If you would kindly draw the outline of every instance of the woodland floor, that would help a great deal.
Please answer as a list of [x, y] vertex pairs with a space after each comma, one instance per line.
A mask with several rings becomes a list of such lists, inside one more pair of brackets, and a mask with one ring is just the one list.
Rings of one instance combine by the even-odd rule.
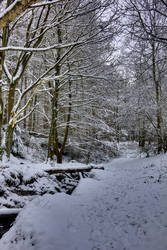
[[125, 151], [121, 145], [122, 157], [113, 160], [109, 163], [105, 164], [105, 170], [93, 170], [90, 176], [91, 178], [82, 179], [80, 183], [72, 195], [62, 194], [46, 195], [37, 198], [32, 201], [25, 207], [16, 220], [14, 225], [2, 238], [0, 242], [0, 249], [7, 250], [11, 249], [16, 250], [97, 250], [167, 250], [167, 244], [167, 154], [143, 159], [139, 158], [135, 158], [138, 154], [134, 146], [128, 144]]

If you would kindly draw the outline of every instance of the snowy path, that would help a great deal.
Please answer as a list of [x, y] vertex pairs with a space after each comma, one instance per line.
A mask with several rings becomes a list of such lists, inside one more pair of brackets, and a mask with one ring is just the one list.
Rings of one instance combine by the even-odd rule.
[[[157, 181], [159, 177], [159, 169], [153, 169], [155, 166], [148, 161], [149, 164], [147, 166], [147, 160], [137, 160], [117, 159], [107, 166], [106, 170], [102, 174], [98, 173], [100, 181], [100, 185], [97, 186], [96, 193], [91, 192], [90, 194], [92, 202], [85, 205], [85, 211], [88, 216], [87, 218], [92, 228], [92, 240], [94, 243], [94, 249], [105, 250], [115, 249], [116, 250], [167, 250], [167, 198], [166, 191], [167, 185]], [[83, 190], [82, 185], [79, 189]], [[88, 195], [87, 193], [84, 200], [85, 200]], [[151, 169], [148, 171], [147, 167]]]
[[113, 250], [167, 250], [167, 155], [145, 159], [130, 159], [124, 158], [116, 159], [105, 166], [105, 171], [93, 170], [92, 174], [95, 178], [83, 179], [71, 197], [65, 194], [47, 195], [33, 201], [23, 210], [18, 218], [16, 223], [0, 242], [0, 249], [7, 250], [11, 249], [16, 250]]

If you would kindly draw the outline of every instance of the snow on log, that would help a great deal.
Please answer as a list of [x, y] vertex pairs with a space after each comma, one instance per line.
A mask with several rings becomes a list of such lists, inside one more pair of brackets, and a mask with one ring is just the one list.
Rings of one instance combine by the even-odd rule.
[[89, 165], [88, 167], [82, 167], [76, 168], [76, 167], [60, 168], [54, 168], [45, 170], [45, 172], [46, 172], [50, 175], [60, 173], [69, 173], [84, 172], [89, 172], [93, 169], [105, 170], [104, 169], [104, 167], [100, 166], [93, 166]]
[[15, 220], [17, 216], [21, 209], [0, 209], [0, 239], [2, 238], [3, 234], [7, 232], [8, 231]]
[[1, 223], [3, 219], [7, 220], [10, 219], [8, 220], [12, 219], [12, 221], [15, 217], [16, 219], [16, 217], [21, 210], [22, 209], [0, 209], [0, 221]]
[[48, 135], [42, 134], [43, 133], [38, 133], [33, 131], [29, 131], [29, 135], [31, 135], [38, 138], [48, 138]]
[[91, 168], [94, 169], [104, 170], [104, 167], [102, 166], [90, 165]]

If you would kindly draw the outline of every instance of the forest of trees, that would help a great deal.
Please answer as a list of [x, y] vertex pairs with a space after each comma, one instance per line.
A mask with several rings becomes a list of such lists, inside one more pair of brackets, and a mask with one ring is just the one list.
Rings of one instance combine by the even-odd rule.
[[72, 154], [73, 158], [83, 158], [87, 163], [91, 160], [109, 157], [117, 154], [116, 143], [125, 140], [136, 140], [143, 151], [148, 153], [152, 149], [156, 154], [167, 150], [167, 119], [166, 102], [167, 98], [166, 87], [166, 54], [167, 38], [166, 34], [167, 14], [167, 4], [165, 0], [128, 0], [124, 1], [110, 0], [60, 0], [36, 1], [0, 0], [0, 7], [0, 103], [0, 160], [3, 156], [9, 159], [13, 149], [15, 133], [26, 134], [45, 137], [47, 141], [47, 159], [52, 161], [56, 158], [58, 163], [62, 163], [64, 153]]

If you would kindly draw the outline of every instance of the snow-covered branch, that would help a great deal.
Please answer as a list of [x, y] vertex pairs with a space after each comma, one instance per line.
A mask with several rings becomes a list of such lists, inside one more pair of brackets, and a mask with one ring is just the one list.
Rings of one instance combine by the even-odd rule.
[[67, 71], [60, 75], [52, 77], [42, 78], [41, 79], [42, 82], [44, 83], [52, 81], [58, 80], [62, 78], [67, 74], [68, 74], [68, 69]]
[[9, 71], [8, 68], [8, 67], [5, 61], [4, 60], [3, 68], [6, 75], [9, 81], [13, 80], [12, 79], [12, 76]]
[[44, 72], [42, 76], [38, 78], [35, 82], [26, 89], [24, 91], [22, 94], [21, 101], [25, 95], [39, 84], [40, 84], [42, 78], [43, 80], [54, 68], [55, 70], [56, 65], [57, 65], [63, 61], [61, 60], [65, 60], [64, 59], [72, 50], [75, 46], [75, 45], [71, 47], [62, 55], [62, 56], [54, 65]]
[[43, 1], [40, 3], [34, 4], [30, 6], [30, 8], [34, 8], [46, 6], [53, 4], [55, 4], [61, 2], [61, 0], [56, 0], [52, 1]]
[[5, 47], [0, 47], [0, 51], [18, 51], [33, 52], [43, 52], [48, 51], [54, 49], [59, 49], [66, 48], [76, 45], [74, 46], [80, 45], [84, 43], [85, 43], [85, 39], [84, 41], [80, 41], [71, 43], [63, 44], [55, 44], [51, 46], [47, 47], [39, 48], [34, 48], [18, 47], [11, 46]]
[[19, 124], [20, 122], [24, 120], [28, 117], [33, 113], [35, 109], [38, 104], [37, 104], [29, 111], [31, 112], [29, 112], [24, 116], [20, 118], [20, 119], [15, 122], [15, 125]]
[[89, 75], [81, 74], [73, 74], [69, 73], [68, 75], [70, 76], [84, 78], [91, 78], [99, 80], [103, 80], [109, 82], [109, 79], [106, 78], [102, 76]]

